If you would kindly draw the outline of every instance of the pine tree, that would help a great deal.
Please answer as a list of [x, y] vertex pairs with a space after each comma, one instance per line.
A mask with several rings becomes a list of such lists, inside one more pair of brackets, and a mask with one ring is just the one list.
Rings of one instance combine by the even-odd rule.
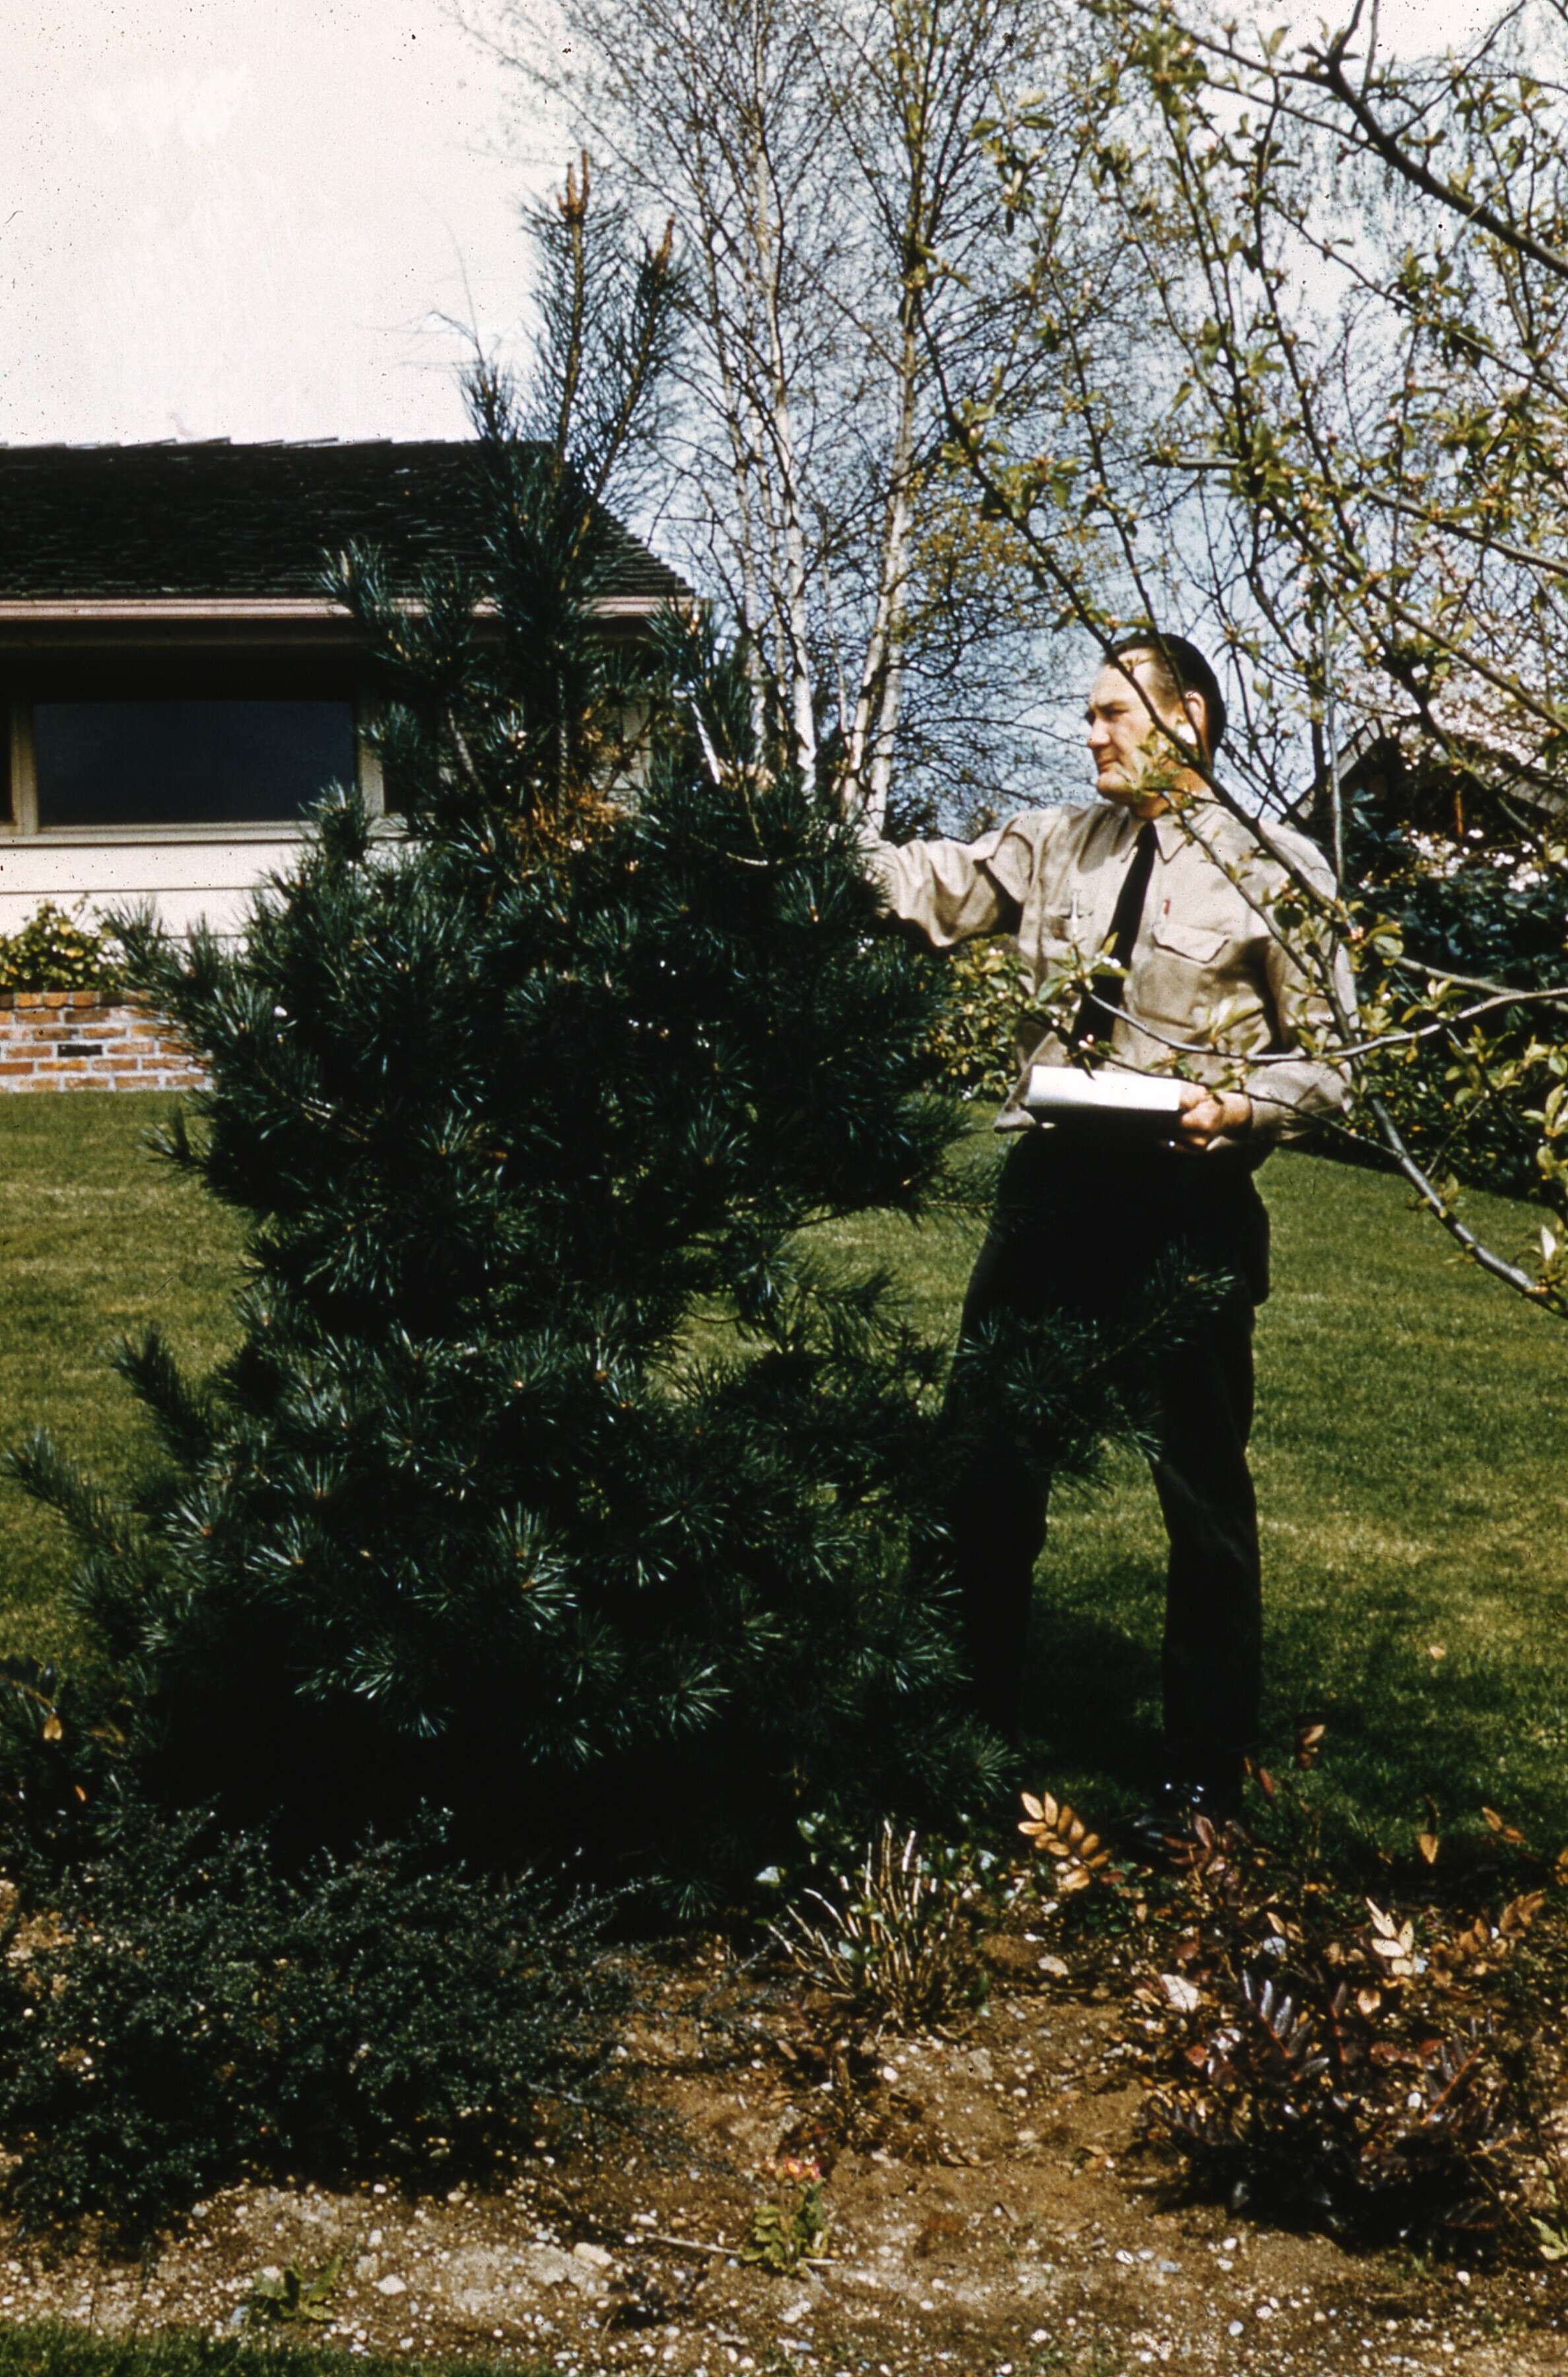
[[[375, 555], [350, 555], [336, 577], [378, 668], [404, 830], [389, 841], [350, 791], [330, 798], [298, 864], [258, 896], [239, 945], [122, 922], [131, 975], [210, 1057], [212, 1086], [165, 1147], [250, 1224], [238, 1348], [209, 1380], [189, 1382], [157, 1332], [119, 1357], [161, 1434], [165, 1465], [133, 1507], [91, 1493], [40, 1439], [19, 1467], [84, 1539], [78, 1600], [128, 1690], [147, 1771], [173, 1797], [215, 1796], [237, 1817], [280, 1810], [302, 1838], [393, 1819], [430, 1797], [508, 1854], [587, 1844], [687, 1877], [747, 1869], [801, 1812], [974, 1803], [994, 1750], [963, 1714], [961, 1661], [940, 1557], [939, 1353], [916, 1339], [880, 1275], [825, 1254], [811, 1226], [832, 1217], [931, 1206], [961, 1121], [928, 1087], [924, 1049], [943, 989], [940, 967], [882, 927], [849, 830], [791, 770], [784, 734], [757, 739], [754, 676], [700, 617], [672, 615], [640, 655], [616, 651], [592, 616], [616, 534], [604, 504], [667, 352], [679, 282], [667, 251], [639, 250], [611, 216], [606, 264], [580, 190], [547, 230], [557, 314], [533, 411], [492, 371], [473, 375], [474, 468], [488, 529], [481, 572], [432, 578], [401, 600]], [[1059, 1461], [1084, 1455], [1110, 1410], [1059, 1342], [1028, 1392], [1054, 1415]]]

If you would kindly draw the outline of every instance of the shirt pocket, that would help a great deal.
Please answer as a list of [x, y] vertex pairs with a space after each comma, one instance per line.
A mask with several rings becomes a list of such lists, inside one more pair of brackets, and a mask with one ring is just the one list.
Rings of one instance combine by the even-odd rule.
[[1034, 950], [1038, 976], [1042, 979], [1073, 961], [1080, 953], [1083, 936], [1082, 916], [1076, 909], [1051, 907], [1039, 910], [1033, 920]]
[[1129, 986], [1126, 1006], [1134, 1018], [1141, 1016], [1179, 1039], [1202, 1039], [1229, 989], [1227, 961], [1235, 950], [1232, 938], [1223, 927], [1204, 926], [1159, 915], [1151, 926], [1149, 942]]
[[1191, 965], [1214, 969], [1230, 945], [1231, 936], [1222, 929], [1187, 925], [1162, 915], [1155, 921], [1150, 937], [1161, 953], [1187, 962]]

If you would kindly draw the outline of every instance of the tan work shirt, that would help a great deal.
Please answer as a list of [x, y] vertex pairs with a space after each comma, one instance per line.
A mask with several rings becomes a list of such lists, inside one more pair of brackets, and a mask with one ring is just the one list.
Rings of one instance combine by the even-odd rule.
[[[1287, 871], [1227, 809], [1202, 796], [1155, 819], [1157, 852], [1107, 1055], [1095, 1061], [1246, 1092], [1254, 1113], [1247, 1138], [1258, 1158], [1276, 1141], [1303, 1135], [1317, 1118], [1343, 1108], [1349, 1085], [1327, 1049], [1336, 1034], [1332, 1005], [1270, 924], [1281, 895], [1293, 888]], [[1030, 1066], [1070, 1062], [1059, 1022], [1038, 1005], [1104, 950], [1142, 822], [1125, 805], [1101, 803], [1020, 812], [972, 843], [940, 839], [892, 845], [868, 830], [868, 866], [895, 915], [916, 926], [939, 950], [984, 934], [1008, 937], [1024, 962], [1030, 1003], [1015, 1036], [1020, 1073], [998, 1120], [999, 1130], [1033, 1127], [1023, 1103]], [[1332, 896], [1334, 875], [1317, 847], [1297, 832], [1271, 825], [1271, 836], [1314, 887]], [[1345, 1014], [1353, 1012], [1353, 986], [1342, 950], [1331, 959]], [[1309, 923], [1294, 936], [1327, 949], [1322, 927]], [[1063, 1011], [1074, 1011], [1078, 991], [1068, 991]]]

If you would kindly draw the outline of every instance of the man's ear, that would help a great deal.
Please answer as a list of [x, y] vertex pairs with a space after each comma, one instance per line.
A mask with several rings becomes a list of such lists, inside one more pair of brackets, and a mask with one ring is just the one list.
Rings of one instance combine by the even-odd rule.
[[1186, 716], [1176, 723], [1175, 731], [1181, 741], [1194, 744], [1199, 751], [1206, 753], [1208, 743], [1206, 702], [1202, 693], [1189, 689], [1182, 697], [1182, 707]]

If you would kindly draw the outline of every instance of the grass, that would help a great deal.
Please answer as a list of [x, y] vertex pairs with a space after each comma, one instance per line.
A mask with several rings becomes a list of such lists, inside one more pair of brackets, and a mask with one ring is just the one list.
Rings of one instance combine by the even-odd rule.
[[[1430, 1790], [1447, 1822], [1477, 1823], [1480, 1801], [1504, 1810], [1545, 1846], [1568, 1839], [1568, 1329], [1459, 1260], [1398, 1180], [1285, 1152], [1261, 1177], [1274, 1227], [1274, 1293], [1257, 1320], [1258, 1416], [1253, 1444], [1265, 1570], [1267, 1759], [1287, 1758], [1298, 1712], [1325, 1714], [1324, 1786], [1342, 1821], [1408, 1845], [1427, 1820], [1420, 1794]], [[1159, 1643], [1166, 1542], [1152, 1485], [1136, 1457], [1112, 1456], [1104, 1487], [1059, 1496], [1036, 1592], [1029, 1748], [1033, 1775], [1100, 1814], [1124, 1808], [1144, 1791], [1157, 1759]], [[976, 1233], [973, 1227], [879, 1219], [840, 1232], [844, 1244], [896, 1266], [925, 1327], [952, 1333]], [[1472, 1225], [1504, 1252], [1526, 1259], [1540, 1218], [1526, 1205], [1474, 1196], [1466, 1206]]]
[[[159, 1321], [193, 1368], [207, 1368], [225, 1348], [240, 1247], [239, 1223], [139, 1143], [177, 1103], [167, 1094], [85, 1093], [0, 1098], [0, 1278], [4, 1283], [4, 1321], [0, 1328], [0, 1447], [11, 1445], [35, 1426], [45, 1426], [89, 1471], [118, 1485], [155, 1456], [153, 1437], [105, 1356], [114, 1341]], [[71, 1656], [83, 1648], [62, 1602], [71, 1549], [59, 1524], [9, 1485], [0, 1485], [0, 1652]]]
[[[1271, 1757], [1284, 1755], [1299, 1709], [1328, 1714], [1327, 1779], [1346, 1818], [1386, 1834], [1425, 1823], [1421, 1791], [1432, 1792], [1447, 1822], [1473, 1822], [1483, 1799], [1552, 1845], [1568, 1836], [1568, 1330], [1458, 1262], [1395, 1180], [1286, 1153], [1263, 1177], [1275, 1224], [1275, 1293], [1259, 1318], [1256, 1463], [1264, 1541]], [[150, 1439], [101, 1350], [117, 1335], [160, 1319], [195, 1368], [223, 1349], [240, 1248], [237, 1223], [136, 1144], [166, 1100], [85, 1094], [0, 1100], [0, 1249], [8, 1292], [0, 1351], [0, 1445], [42, 1420], [93, 1470], [121, 1479], [150, 1457]], [[1151, 1485], [1135, 1461], [1116, 1457], [1104, 1489], [1059, 1497], [1037, 1592], [1031, 1773], [1107, 1813], [1143, 1788], [1155, 1756], [1164, 1538]], [[72, 1655], [81, 1649], [61, 1599], [69, 1558], [55, 1523], [0, 1486], [0, 1650]], [[978, 1224], [871, 1217], [832, 1234], [844, 1249], [896, 1268], [922, 1328], [951, 1338]], [[1470, 1216], [1505, 1251], [1523, 1253], [1537, 1227], [1528, 1207], [1476, 1197]]]
[[[286, 2350], [176, 2334], [152, 2338], [120, 2341], [52, 2323], [0, 2329], [0, 2377], [346, 2377], [350, 2370], [368, 2377], [387, 2377], [395, 2368], [401, 2377], [530, 2377], [530, 2371], [516, 2361], [430, 2359], [348, 2353], [329, 2348]], [[546, 2365], [537, 2364], [531, 2377], [547, 2377]]]

